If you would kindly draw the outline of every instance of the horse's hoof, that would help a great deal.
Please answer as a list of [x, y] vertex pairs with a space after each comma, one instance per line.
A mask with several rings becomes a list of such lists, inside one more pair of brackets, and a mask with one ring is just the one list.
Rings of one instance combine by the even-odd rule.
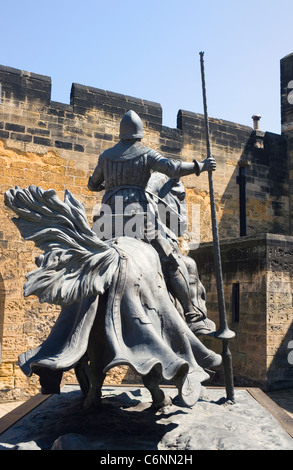
[[170, 397], [169, 396], [165, 396], [163, 400], [164, 401], [158, 402], [153, 402], [151, 406], [152, 409], [156, 411], [158, 411], [168, 406], [172, 405], [172, 401]]
[[194, 406], [197, 402], [200, 396], [201, 388], [201, 383], [199, 382], [193, 382], [187, 383], [188, 381], [186, 380], [183, 385], [179, 393], [181, 398], [188, 407], [190, 407]]
[[101, 398], [97, 393], [93, 394], [94, 393], [89, 393], [83, 404], [83, 408], [85, 411], [94, 410], [100, 409], [102, 404]]

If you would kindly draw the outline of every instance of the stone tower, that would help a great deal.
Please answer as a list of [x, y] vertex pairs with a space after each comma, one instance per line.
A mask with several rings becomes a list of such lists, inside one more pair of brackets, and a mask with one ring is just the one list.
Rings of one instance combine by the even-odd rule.
[[290, 215], [289, 213], [290, 227], [290, 235], [293, 235], [293, 53], [292, 53], [281, 59], [281, 124], [282, 134], [286, 137], [288, 145], [288, 157], [289, 187]]

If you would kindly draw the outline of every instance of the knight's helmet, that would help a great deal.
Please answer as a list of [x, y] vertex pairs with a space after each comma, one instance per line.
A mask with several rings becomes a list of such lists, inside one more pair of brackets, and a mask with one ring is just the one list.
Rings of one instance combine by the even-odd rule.
[[120, 133], [119, 138], [123, 140], [142, 139], [143, 137], [143, 126], [142, 122], [140, 118], [136, 112], [132, 110], [129, 110], [123, 117], [120, 123]]

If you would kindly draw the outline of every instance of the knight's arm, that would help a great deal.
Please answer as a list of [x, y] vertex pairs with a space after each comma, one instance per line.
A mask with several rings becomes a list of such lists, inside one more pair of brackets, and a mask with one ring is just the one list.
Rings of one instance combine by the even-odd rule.
[[158, 153], [154, 154], [149, 154], [149, 161], [150, 167], [153, 171], [157, 171], [161, 173], [165, 174], [170, 178], [178, 178], [192, 174], [199, 176], [201, 172], [206, 171], [213, 171], [216, 169], [216, 165], [215, 161], [212, 157], [200, 162], [194, 159], [193, 162], [183, 162], [180, 160], [172, 160], [164, 157]]
[[103, 170], [104, 160], [102, 156], [100, 156], [98, 162], [98, 163], [93, 173], [89, 178], [88, 185], [88, 189], [91, 191], [101, 191], [105, 189], [104, 182], [104, 172]]

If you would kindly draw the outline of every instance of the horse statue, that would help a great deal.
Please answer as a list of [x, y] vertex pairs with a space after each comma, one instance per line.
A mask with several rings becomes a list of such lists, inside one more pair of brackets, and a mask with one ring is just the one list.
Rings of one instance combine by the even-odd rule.
[[194, 406], [200, 397], [201, 384], [210, 379], [210, 370], [220, 365], [222, 360], [221, 356], [208, 349], [189, 328], [186, 322], [179, 313], [166, 285], [159, 256], [153, 246], [139, 239], [123, 236], [104, 241], [100, 239], [90, 226], [83, 205], [66, 189], [63, 203], [53, 189], [46, 191], [39, 187], [31, 186], [24, 189], [16, 187], [5, 192], [5, 204], [18, 216], [12, 219], [24, 239], [34, 243], [43, 252], [36, 260], [37, 268], [27, 274], [24, 286], [24, 296], [36, 295], [41, 303], [60, 305], [62, 310], [46, 340], [37, 347], [21, 354], [17, 362], [25, 375], [38, 374], [42, 394], [59, 393], [63, 372], [73, 369], [84, 397], [84, 408], [100, 406], [102, 386], [107, 372], [114, 367], [124, 365], [128, 366], [139, 375], [152, 396], [152, 406], [157, 409], [170, 403], [170, 399], [159, 386], [162, 380], [175, 386], [184, 406]]

